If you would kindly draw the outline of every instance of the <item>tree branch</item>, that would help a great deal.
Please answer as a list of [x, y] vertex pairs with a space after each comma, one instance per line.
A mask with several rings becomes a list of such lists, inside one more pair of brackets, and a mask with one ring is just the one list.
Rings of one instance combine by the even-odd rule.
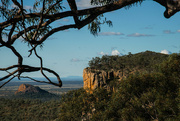
[[69, 24], [71, 25], [66, 25], [59, 27], [53, 29], [45, 35], [44, 34], [44, 38], [43, 36], [39, 41], [36, 41], [36, 44], [40, 44], [44, 42], [48, 37], [55, 33], [59, 31], [66, 30], [70, 28], [77, 28], [76, 24]]
[[44, 13], [43, 15], [45, 8], [45, 0], [43, 0], [43, 3], [42, 14], [41, 13], [39, 24], [38, 23], [37, 28], [32, 38], [32, 41], [35, 41], [37, 35], [40, 28], [41, 28], [43, 21], [44, 17]]
[[12, 42], [11, 41], [11, 37], [16, 27], [16, 23], [12, 23], [12, 27], [9, 33], [8, 38], [8, 43]]
[[8, 83], [13, 79], [16, 77], [14, 75], [13, 77], [1, 85], [0, 84], [0, 88], [1, 88]]
[[[109, 4], [102, 6], [79, 10], [77, 8], [75, 0], [67, 0], [71, 10], [69, 11], [55, 13], [49, 14], [51, 13], [50, 11], [55, 9], [56, 11], [56, 6], [57, 4], [59, 8], [60, 2], [63, 0], [58, 0], [46, 9], [45, 0], [43, 0], [43, 5], [42, 10], [41, 12], [27, 13], [23, 8], [23, 0], [21, 0], [21, 4], [16, 0], [12, 0], [12, 1], [19, 9], [15, 15], [14, 14], [12, 15], [8, 12], [12, 10], [12, 9], [5, 8], [4, 10], [6, 13], [8, 17], [5, 16], [5, 21], [1, 23], [0, 24], [0, 47], [4, 46], [12, 50], [13, 54], [17, 56], [18, 60], [18, 64], [5, 68], [0, 68], [0, 71], [6, 71], [11, 69], [15, 69], [16, 70], [12, 72], [0, 79], [0, 81], [1, 81], [10, 77], [13, 76], [13, 77], [3, 84], [0, 88], [10, 81], [15, 77], [16, 77], [20, 78], [22, 73], [28, 72], [32, 72], [41, 71], [41, 73], [48, 81], [49, 82], [39, 81], [39, 82], [52, 84], [58, 86], [62, 87], [62, 83], [60, 78], [58, 74], [52, 70], [43, 67], [43, 63], [42, 58], [38, 55], [36, 51], [36, 47], [41, 44], [50, 36], [55, 33], [59, 31], [66, 30], [71, 28], [75, 28], [80, 29], [90, 23], [94, 21], [99, 15], [126, 7], [135, 3], [143, 0], [115, 0], [115, 2], [110, 2]], [[17, 39], [22, 36], [31, 46], [32, 44], [32, 50], [31, 48], [29, 57], [32, 53], [34, 51], [36, 56], [40, 59], [40, 67], [34, 67], [26, 65], [23, 65], [23, 58], [19, 52], [12, 46]], [[180, 11], [180, 0], [153, 0], [166, 8], [166, 12], [165, 10], [164, 15], [167, 19], [168, 18], [172, 16], [177, 12]], [[48, 27], [54, 22], [61, 19], [66, 17], [73, 17], [75, 23], [73, 24], [65, 25], [56, 27], [50, 30]], [[43, 71], [46, 71], [55, 75], [58, 81], [58, 83], [53, 82], [45, 75]], [[8, 41], [3, 41], [2, 33], [5, 31], [8, 35]], [[89, 16], [83, 20], [79, 20], [78, 17], [81, 16]], [[44, 33], [38, 34], [41, 29]], [[15, 30], [18, 29], [18, 32], [14, 34]], [[29, 38], [28, 33], [32, 34], [31, 38], [30, 36]], [[17, 24], [22, 23], [18, 28]], [[31, 19], [35, 20], [35, 22], [32, 22]], [[38, 36], [43, 35], [42, 38]], [[17, 73], [19, 74], [15, 75], [13, 75]], [[35, 23], [38, 22], [40, 23]], [[6, 32], [8, 31], [9, 33]]]
[[[0, 78], [0, 81], [2, 81], [8, 78], [18, 72], [19, 70], [18, 69], [10, 73], [2, 78]], [[7, 70], [0, 69], [0, 70], [7, 71]]]
[[[97, 14], [95, 13], [102, 14], [108, 12], [109, 12], [120, 9], [124, 7], [135, 3], [141, 0], [120, 0], [118, 1], [104, 6], [89, 8], [90, 9], [79, 10], [75, 13], [71, 11], [62, 12], [54, 14], [46, 15], [44, 15], [44, 18], [47, 19], [57, 19], [55, 20], [61, 19], [65, 17], [74, 16], [80, 16], [92, 14]], [[11, 18], [11, 19], [4, 22], [0, 23], [0, 26], [4, 27], [3, 28], [8, 26], [11, 24], [9, 23], [21, 21], [22, 16], [20, 15], [16, 15], [18, 16], [14, 16], [14, 18]], [[41, 15], [41, 13], [31, 13], [27, 14], [24, 14], [24, 17], [27, 18], [31, 18], [40, 17]], [[178, 1], [177, 5], [174, 6], [175, 12], [174, 10], [173, 14], [170, 14], [170, 16], [174, 15], [176, 12], [180, 11], [180, 0], [175, 0]], [[165, 5], [162, 1], [166, 2], [167, 1], [172, 1], [170, 0], [154, 0], [154, 1], [159, 3], [165, 7], [167, 7], [167, 5]], [[166, 3], [169, 5], [170, 5], [170, 2]], [[172, 4], [171, 7], [173, 7]]]
[[164, 13], [164, 17], [169, 18], [175, 14], [176, 13], [180, 11], [180, 0], [152, 0], [154, 1], [165, 7], [166, 9]]
[[[137, 2], [138, 1], [140, 0], [119, 0], [119, 2], [117, 2], [103, 6], [99, 7], [95, 7], [87, 9], [82, 10], [78, 10], [77, 12], [68, 11], [54, 14], [48, 15], [44, 15], [44, 18], [47, 19], [57, 19], [55, 20], [61, 19], [65, 17], [74, 16], [80, 16], [92, 14], [102, 14], [108, 12], [109, 12], [120, 9], [124, 7], [132, 4]], [[5, 22], [0, 23], [0, 26], [6, 26], [13, 21], [16, 22], [21, 21], [22, 16], [15, 16], [15, 17], [9, 20], [8, 20]], [[24, 17], [27, 18], [31, 18], [40, 17], [41, 15], [41, 13], [31, 13], [27, 14], [24, 14]]]
[[[75, 14], [77, 14], [78, 13], [77, 8], [77, 6], [75, 0], [67, 0], [72, 12]], [[74, 15], [73, 17], [76, 24], [77, 25], [79, 25], [79, 20], [77, 15]]]
[[[2, 81], [8, 78], [13, 75], [19, 71], [21, 71], [21, 73], [29, 72], [27, 73], [31, 72], [34, 72], [43, 70], [48, 72], [54, 75], [54, 77], [55, 75], [58, 81], [58, 83], [55, 83], [51, 81], [47, 82], [50, 84], [54, 84], [53, 85], [61, 87], [62, 86], [62, 82], [58, 74], [54, 71], [50, 69], [42, 67], [34, 67], [27, 65], [20, 65], [22, 66], [18, 65], [14, 65], [6, 68], [0, 68], [0, 71], [7, 71], [11, 69], [17, 68], [19, 68], [14, 71], [10, 73], [6, 76], [5, 76], [2, 78], [0, 78], [0, 81]], [[20, 69], [22, 70], [19, 70]], [[21, 79], [21, 76], [20, 77]]]
[[48, 8], [45, 14], [46, 16], [50, 11], [51, 10], [58, 4], [63, 0], [58, 0], [56, 3], [49, 7], [49, 10]]
[[[56, 84], [54, 83], [47, 77], [43, 71], [43, 61], [41, 57], [37, 54], [36, 49], [34, 49], [35, 54], [40, 60], [40, 66], [41, 64], [40, 70], [43, 76], [48, 80], [50, 84]], [[57, 78], [59, 83], [58, 87], [59, 85], [61, 87], [62, 86], [62, 82], [61, 82], [60, 78]], [[55, 75], [58, 77], [59, 77], [57, 74]]]

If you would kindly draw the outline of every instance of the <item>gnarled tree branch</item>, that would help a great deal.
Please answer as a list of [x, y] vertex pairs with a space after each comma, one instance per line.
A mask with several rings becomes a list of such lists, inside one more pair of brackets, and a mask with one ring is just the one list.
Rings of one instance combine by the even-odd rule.
[[[43, 61], [41, 57], [37, 54], [36, 49], [41, 44], [50, 36], [59, 31], [67, 30], [71, 28], [80, 29], [90, 23], [97, 19], [98, 15], [120, 9], [138, 2], [142, 1], [144, 0], [113, 0], [105, 4], [99, 3], [95, 0], [91, 0], [96, 2], [96, 4], [100, 4], [101, 6], [80, 10], [78, 10], [75, 0], [67, 0], [68, 4], [69, 4], [70, 10], [63, 12], [58, 7], [63, 0], [50, 1], [46, 0], [42, 0], [42, 8], [40, 12], [38, 10], [29, 12], [25, 11], [23, 3], [23, 0], [19, 1], [15, 0], [11, 0], [17, 7], [16, 12], [11, 15], [10, 11], [14, 10], [5, 6], [1, 7], [2, 12], [0, 13], [4, 14], [6, 13], [4, 21], [0, 23], [0, 47], [6, 47], [12, 50], [13, 54], [17, 56], [18, 60], [17, 65], [13, 65], [6, 68], [0, 68], [0, 72], [1, 70], [9, 73], [0, 79], [1, 82], [6, 79], [10, 79], [0, 86], [1, 87], [6, 84], [16, 77], [21, 78], [28, 78], [37, 82], [52, 84], [61, 87], [62, 83], [59, 75], [54, 71], [47, 68], [43, 67]], [[28, 51], [30, 52], [29, 56], [34, 52], [35, 56], [40, 59], [40, 67], [35, 67], [27, 65], [23, 65], [23, 59], [22, 55], [18, 52], [13, 45], [20, 37], [24, 38], [24, 41], [31, 45], [33, 47]], [[170, 18], [172, 16], [176, 13], [180, 11], [180, 0], [153, 0], [166, 8], [164, 15], [166, 18]], [[46, 81], [40, 81], [30, 78], [32, 77], [25, 77], [20, 75], [23, 73], [37, 72], [35, 71], [40, 71], [43, 76], [48, 80]], [[50, 28], [50, 25], [58, 20], [62, 19], [67, 17], [73, 17], [74, 23], [66, 25], [61, 25], [54, 27]], [[44, 73], [44, 71], [51, 73], [57, 78], [58, 82], [59, 83], [55, 83], [48, 78]], [[7, 42], [3, 37], [2, 33], [5, 33], [9, 36]], [[80, 20], [79, 17], [82, 16], [86, 16], [84, 19]], [[46, 2], [51, 2], [51, 4], [47, 6]], [[10, 72], [8, 71], [12, 69], [15, 71]], [[4, 3], [0, 5], [0, 6], [8, 4]], [[56, 12], [52, 13], [53, 10], [56, 10]], [[45, 8], [48, 6], [50, 8]], [[6, 1], [1, 1], [4, 2]]]

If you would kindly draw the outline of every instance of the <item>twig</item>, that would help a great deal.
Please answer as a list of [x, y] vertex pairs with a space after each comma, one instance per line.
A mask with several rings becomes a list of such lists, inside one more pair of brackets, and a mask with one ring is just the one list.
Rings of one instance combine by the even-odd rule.
[[40, 18], [39, 25], [38, 23], [37, 29], [32, 38], [32, 41], [35, 41], [37, 35], [39, 30], [40, 29], [43, 22], [44, 16], [43, 18], [44, 14], [43, 15], [45, 8], [45, 0], [43, 0], [43, 5], [42, 12]]

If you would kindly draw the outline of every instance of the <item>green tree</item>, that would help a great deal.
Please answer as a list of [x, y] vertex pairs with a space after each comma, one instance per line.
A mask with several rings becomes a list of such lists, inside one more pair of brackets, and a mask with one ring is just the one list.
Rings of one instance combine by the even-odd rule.
[[62, 97], [61, 102], [59, 118], [57, 118], [61, 121], [77, 121], [81, 120], [85, 116], [87, 116], [87, 113], [90, 112], [90, 106], [91, 96], [87, 93], [86, 92], [84, 89], [77, 89], [79, 90], [71, 91], [69, 92]]
[[52, 101], [43, 102], [39, 100], [20, 99], [8, 99], [0, 98], [0, 115], [0, 120], [4, 121], [7, 120], [7, 121], [14, 120], [31, 120], [36, 121], [41, 120], [45, 121], [54, 120], [58, 118], [59, 112], [59, 106], [56, 104], [60, 102], [59, 101], [51, 100]]
[[[27, 77], [25, 78], [29, 78], [34, 81], [56, 85], [61, 87], [62, 83], [60, 78], [58, 74], [54, 71], [50, 69], [43, 66], [43, 60], [38, 54], [36, 50], [39, 46], [41, 47], [48, 37], [59, 31], [67, 30], [71, 28], [80, 29], [87, 25], [90, 30], [92, 34], [96, 35], [100, 31], [101, 25], [105, 23], [112, 26], [112, 23], [105, 19], [102, 20], [103, 15], [101, 14], [123, 8], [124, 7], [129, 7], [134, 4], [142, 2], [144, 0], [91, 0], [91, 3], [96, 5], [100, 5], [100, 6], [88, 9], [78, 10], [75, 0], [67, 0], [70, 10], [64, 11], [63, 0], [35, 0], [32, 9], [27, 10], [24, 5], [25, 0], [1, 0], [0, 7], [0, 16], [2, 21], [0, 24], [0, 48], [4, 47], [11, 50], [13, 54], [17, 57], [17, 64], [4, 68], [0, 68], [1, 71], [8, 72], [4, 77], [0, 78], [0, 81], [5, 81], [0, 87], [4, 86], [7, 83], [16, 77], [23, 78], [21, 75], [26, 72], [28, 73], [40, 71], [43, 76], [48, 80], [46, 81], [40, 81]], [[36, 57], [40, 60], [40, 66], [36, 67], [24, 64], [23, 61], [23, 57], [17, 50], [14, 43], [20, 38], [24, 38], [22, 40], [30, 46], [29, 55], [30, 57], [34, 53]], [[179, 0], [173, 1], [175, 0], [153, 0], [159, 3], [167, 9], [164, 14], [166, 18], [170, 17], [180, 10], [180, 4]], [[56, 22], [61, 19], [65, 18], [67, 17], [71, 17], [75, 20], [73, 24], [65, 25], [53, 26], [52, 24]], [[57, 79], [57, 83], [52, 82], [50, 78], [44, 73], [45, 71], [54, 75]]]
[[110, 101], [107, 104], [104, 111], [100, 110], [101, 117], [98, 118], [101, 120], [138, 120], [142, 121], [151, 120], [178, 120], [180, 119], [179, 114], [179, 109], [180, 91], [179, 93], [180, 87], [180, 76], [179, 78], [180, 73], [179, 69], [180, 65], [180, 55], [176, 54], [174, 54], [169, 57], [169, 59], [165, 61], [160, 64], [159, 68], [161, 71], [159, 72], [147, 74], [136, 75], [132, 75], [125, 79], [120, 82], [118, 91], [112, 94]]
[[96, 69], [101, 68], [102, 64], [101, 63], [101, 59], [99, 57], [94, 57], [96, 58], [92, 58], [91, 62], [90, 60], [88, 64], [91, 68], [95, 68]]

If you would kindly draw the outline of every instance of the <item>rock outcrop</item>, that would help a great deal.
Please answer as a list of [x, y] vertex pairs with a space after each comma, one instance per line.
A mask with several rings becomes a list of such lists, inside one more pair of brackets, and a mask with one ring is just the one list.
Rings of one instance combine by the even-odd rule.
[[170, 56], [163, 54], [150, 51], [145, 51], [147, 52], [136, 53], [138, 54], [133, 54], [129, 53], [128, 55], [122, 56], [102, 56], [102, 58], [96, 57], [98, 58], [93, 58], [90, 62], [89, 60], [89, 65], [90, 67], [84, 69], [83, 72], [84, 89], [89, 90], [91, 92], [97, 88], [101, 87], [108, 88], [109, 86], [113, 88], [116, 87], [111, 85], [117, 85], [118, 81], [117, 83], [112, 82], [109, 82], [113, 80], [120, 81], [123, 79], [121, 78], [125, 78], [129, 76], [129, 74], [142, 73], [149, 73], [153, 72], [157, 70], [155, 66], [159, 64], [168, 58]]
[[89, 68], [85, 68], [83, 71], [83, 80], [84, 84], [83, 88], [87, 90], [91, 93], [94, 92], [92, 91], [100, 87], [101, 89], [101, 87], [106, 88], [108, 88], [109, 85], [108, 85], [110, 81], [116, 79], [116, 81], [120, 81], [122, 78], [126, 76], [127, 75], [122, 73], [124, 72], [120, 70], [116, 70], [116, 71], [112, 69], [113, 70], [107, 71], [101, 70], [97, 70]]
[[46, 91], [39, 88], [39, 87], [28, 84], [21, 84], [18, 89], [15, 93], [15, 94], [19, 94], [19, 93], [23, 94], [30, 93], [50, 93]]

